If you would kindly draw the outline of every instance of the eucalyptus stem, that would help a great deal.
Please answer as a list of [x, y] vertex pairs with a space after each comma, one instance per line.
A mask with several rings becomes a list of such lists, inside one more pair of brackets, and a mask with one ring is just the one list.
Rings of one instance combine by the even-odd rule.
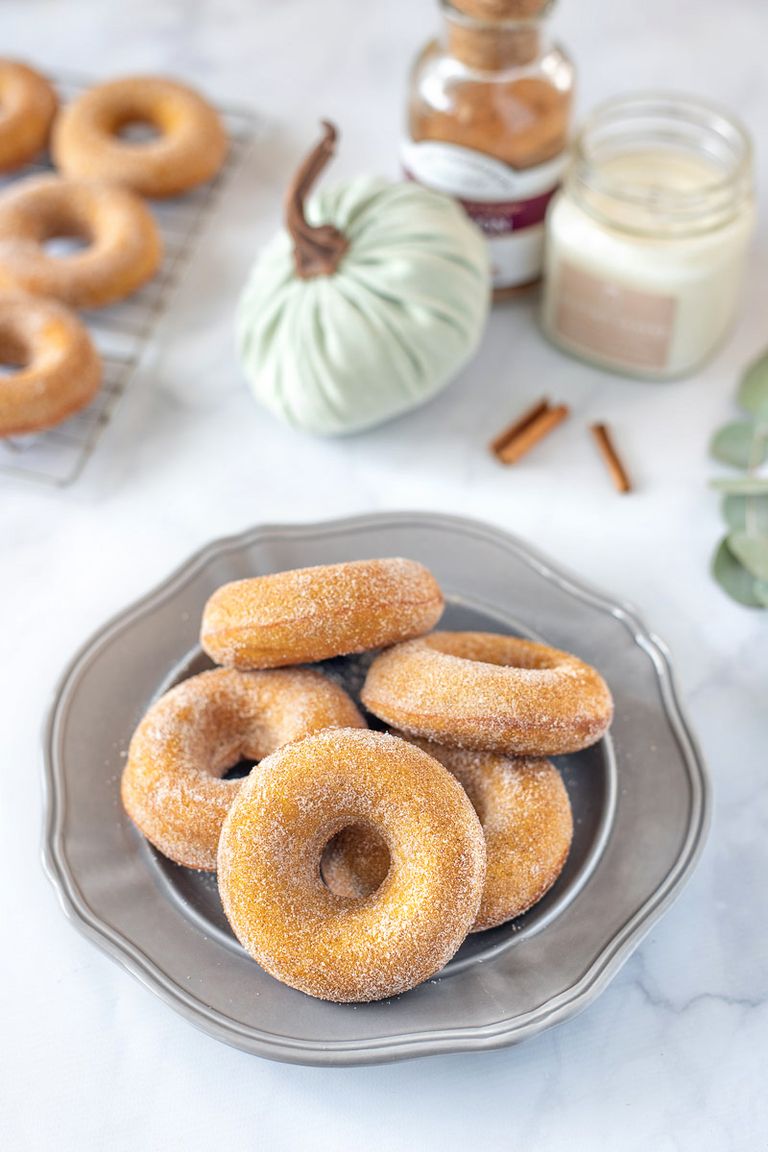
[[[768, 439], [768, 424], [761, 424], [756, 425], [752, 440], [746, 473], [748, 479], [755, 478], [759, 465], [763, 458], [766, 439]], [[748, 536], [755, 537], [759, 536], [759, 527], [757, 507], [757, 497], [748, 495], [745, 498], [745, 531]]]

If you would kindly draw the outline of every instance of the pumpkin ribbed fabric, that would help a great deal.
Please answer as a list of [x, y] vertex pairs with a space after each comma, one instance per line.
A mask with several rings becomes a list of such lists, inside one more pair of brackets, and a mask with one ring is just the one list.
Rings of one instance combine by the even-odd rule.
[[429, 400], [455, 376], [475, 351], [484, 330], [490, 301], [490, 273], [486, 245], [480, 232], [453, 200], [416, 185], [364, 177], [342, 186], [321, 191], [307, 203], [307, 218], [312, 224], [331, 223], [346, 236], [350, 244], [334, 273], [301, 280], [296, 274], [290, 236], [282, 231], [260, 256], [242, 296], [238, 316], [238, 346], [245, 373], [257, 400], [291, 425], [319, 435], [345, 434], [368, 428]]

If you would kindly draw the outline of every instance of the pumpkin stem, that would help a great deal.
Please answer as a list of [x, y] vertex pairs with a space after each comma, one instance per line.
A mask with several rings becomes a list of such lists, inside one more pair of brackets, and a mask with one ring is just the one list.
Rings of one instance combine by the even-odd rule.
[[349, 245], [349, 240], [332, 224], [313, 226], [307, 222], [304, 206], [306, 198], [322, 172], [334, 154], [338, 134], [334, 125], [327, 121], [322, 121], [324, 136], [306, 158], [296, 173], [287, 191], [285, 203], [285, 222], [294, 244], [294, 261], [297, 275], [302, 279], [333, 275]]

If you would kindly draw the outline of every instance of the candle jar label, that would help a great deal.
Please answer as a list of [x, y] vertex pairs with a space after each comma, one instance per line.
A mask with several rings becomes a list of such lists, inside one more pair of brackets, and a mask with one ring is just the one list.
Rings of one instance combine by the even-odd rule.
[[558, 268], [554, 287], [554, 326], [556, 336], [586, 355], [593, 355], [620, 368], [663, 370], [667, 365], [677, 306], [675, 297], [629, 288], [594, 275], [564, 260]]
[[557, 189], [566, 161], [564, 156], [527, 169], [517, 169], [483, 153], [456, 145], [433, 141], [407, 141], [403, 147], [402, 164], [407, 177], [436, 191], [442, 192], [457, 199], [488, 239], [491, 257], [494, 287], [500, 289], [521, 285], [537, 279], [541, 273], [546, 210]]

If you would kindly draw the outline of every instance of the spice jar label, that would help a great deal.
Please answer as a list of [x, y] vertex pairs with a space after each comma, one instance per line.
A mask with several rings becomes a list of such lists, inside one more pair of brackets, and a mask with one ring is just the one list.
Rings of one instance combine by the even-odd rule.
[[564, 260], [557, 271], [553, 287], [554, 323], [555, 334], [577, 351], [629, 369], [664, 369], [667, 364], [678, 302], [674, 296], [651, 293], [627, 287], [594, 275]]
[[525, 169], [517, 169], [484, 153], [444, 142], [406, 140], [402, 150], [402, 164], [406, 176], [425, 186], [456, 198], [487, 237], [491, 253], [494, 287], [503, 289], [531, 282], [541, 275], [546, 208], [557, 189], [568, 158], [563, 154], [543, 164]]

